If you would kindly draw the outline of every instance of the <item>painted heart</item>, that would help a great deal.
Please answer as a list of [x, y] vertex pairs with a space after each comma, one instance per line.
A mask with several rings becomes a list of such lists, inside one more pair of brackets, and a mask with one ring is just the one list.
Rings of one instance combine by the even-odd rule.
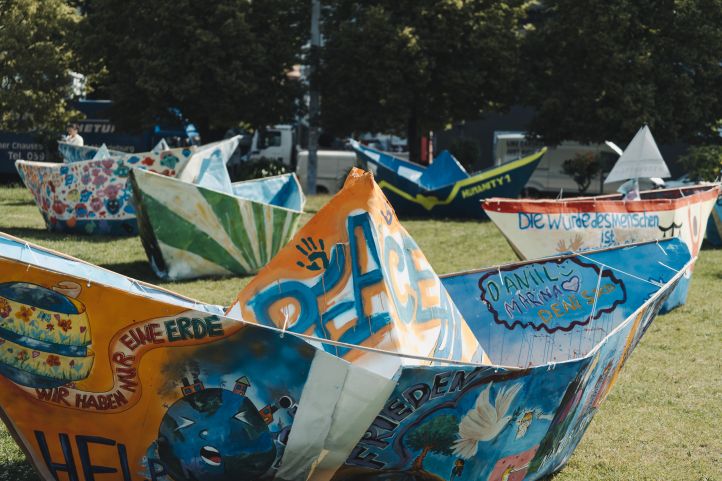
[[32, 351], [32, 358], [36, 358], [41, 354], [38, 351]]
[[87, 327], [86, 326], [82, 326], [79, 328], [80, 332], [80, 333], [84, 333], [87, 329]]
[[60, 320], [60, 315], [58, 314], [54, 314], [54, 316], [56, 320]]
[[563, 282], [562, 283], [562, 288], [567, 291], [576, 292], [579, 290], [580, 282], [580, 280], [578, 276], [574, 276], [569, 279]]

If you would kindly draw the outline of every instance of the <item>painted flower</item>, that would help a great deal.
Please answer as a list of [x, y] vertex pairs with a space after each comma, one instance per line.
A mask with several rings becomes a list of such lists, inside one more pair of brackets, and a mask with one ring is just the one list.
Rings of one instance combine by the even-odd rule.
[[119, 177], [126, 177], [129, 175], [130, 169], [126, 166], [122, 164], [121, 164], [114, 170], [113, 174]]
[[67, 197], [70, 202], [75, 203], [79, 201], [80, 195], [79, 191], [76, 189], [72, 189], [67, 193]]
[[53, 324], [49, 323], [47, 324], [46, 325], [46, 330], [51, 331], [55, 330], [54, 329], [54, 328]]
[[69, 319], [62, 319], [58, 321], [59, 328], [60, 327], [64, 332], [68, 332], [72, 327], [72, 321]]
[[94, 184], [97, 186], [103, 185], [108, 179], [109, 178], [101, 174], [98, 174], [93, 180], [93, 184]]
[[12, 312], [12, 308], [9, 304], [5, 299], [0, 299], [0, 317], [7, 318], [10, 314]]
[[21, 306], [20, 311], [15, 314], [15, 316], [23, 321], [23, 322], [28, 323], [33, 315], [33, 311], [29, 308], [25, 305]]
[[29, 359], [29, 354], [25, 351], [21, 351], [17, 353], [16, 358], [18, 361], [23, 362]]
[[93, 210], [97, 212], [98, 211], [104, 208], [104, 203], [100, 197], [93, 197], [90, 202], [90, 205]]
[[66, 210], [67, 206], [64, 202], [57, 200], [53, 203], [52, 208], [55, 213], [59, 215], [63, 214]]
[[117, 197], [120, 192], [122, 188], [119, 184], [108, 184], [103, 190], [105, 196], [111, 199], [113, 199]]
[[82, 184], [86, 185], [91, 182], [91, 177], [90, 175], [86, 173], [81, 176], [81, 180]]
[[88, 210], [86, 204], [82, 203], [78, 203], [76, 207], [76, 213], [78, 217], [86, 217], [88, 213]]
[[61, 363], [60, 358], [56, 355], [51, 355], [53, 354], [49, 355], [48, 356], [45, 362], [48, 366], [52, 367], [59, 366]]
[[141, 163], [144, 165], [149, 166], [154, 164], [154, 159], [150, 157], [145, 157], [142, 161]]
[[179, 161], [179, 160], [176, 156], [171, 154], [172, 155], [167, 155], [162, 158], [161, 161], [161, 165], [174, 169]]

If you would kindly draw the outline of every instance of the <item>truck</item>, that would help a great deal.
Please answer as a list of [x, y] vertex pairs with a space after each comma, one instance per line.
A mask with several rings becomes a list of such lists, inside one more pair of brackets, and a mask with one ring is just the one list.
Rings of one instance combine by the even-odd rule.
[[[118, 129], [110, 117], [110, 109], [113, 103], [109, 100], [79, 100], [70, 105], [79, 111], [86, 117], [78, 122], [79, 134], [83, 137], [85, 145], [105, 145], [110, 149], [131, 152], [148, 152], [163, 137], [170, 145], [192, 144], [196, 145], [200, 143], [200, 138], [194, 125], [184, 118], [178, 109], [169, 109], [171, 121], [157, 124], [152, 128], [136, 133], [125, 132]], [[35, 133], [17, 133], [0, 131], [0, 175], [16, 175], [14, 164], [17, 159], [37, 161], [47, 161], [56, 160], [55, 146], [45, 144]], [[59, 131], [58, 140], [62, 137]]]
[[[299, 145], [297, 132], [298, 128], [288, 124], [282, 124], [256, 130], [253, 134], [249, 151], [236, 162], [250, 162], [265, 159], [282, 163], [290, 170], [295, 170], [302, 186], [306, 186], [307, 182], [308, 160], [308, 150]], [[347, 174], [356, 164], [356, 156], [353, 150], [340, 148], [334, 149], [320, 148], [317, 153], [317, 193], [334, 194], [340, 189]], [[228, 164], [231, 171], [238, 166], [232, 159]]]

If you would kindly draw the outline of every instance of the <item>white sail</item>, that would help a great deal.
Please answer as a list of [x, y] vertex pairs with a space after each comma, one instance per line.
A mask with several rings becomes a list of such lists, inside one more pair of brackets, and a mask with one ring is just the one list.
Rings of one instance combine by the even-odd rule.
[[663, 178], [670, 177], [670, 173], [666, 164], [656, 144], [649, 128], [645, 124], [637, 133], [618, 160], [605, 180], [605, 183], [628, 180], [629, 179], [657, 177]]

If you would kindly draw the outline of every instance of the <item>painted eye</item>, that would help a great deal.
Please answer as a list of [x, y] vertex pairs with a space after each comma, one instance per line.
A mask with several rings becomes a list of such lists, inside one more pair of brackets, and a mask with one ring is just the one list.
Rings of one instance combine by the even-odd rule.
[[186, 428], [194, 424], [195, 424], [195, 422], [185, 417], [181, 417], [181, 419], [180, 423], [176, 429], [174, 430], [177, 431]]
[[249, 413], [246, 410], [238, 412], [238, 413], [232, 417], [242, 423], [242, 427], [246, 433], [249, 439], [255, 439], [260, 436], [262, 431], [256, 420], [249, 418]]
[[250, 420], [248, 419], [248, 415], [247, 411], [241, 411], [239, 412], [233, 416], [236, 420], [241, 421], [241, 422], [250, 426], [252, 424]]

